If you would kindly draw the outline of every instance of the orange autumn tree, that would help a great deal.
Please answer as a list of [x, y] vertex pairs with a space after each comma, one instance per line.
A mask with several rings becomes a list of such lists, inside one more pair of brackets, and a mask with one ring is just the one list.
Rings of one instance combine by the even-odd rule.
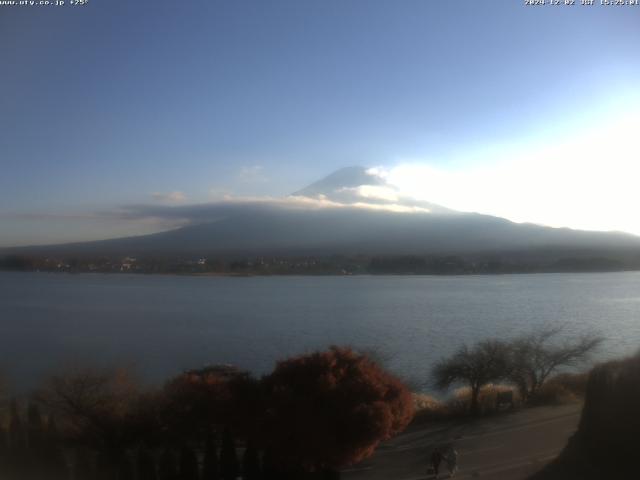
[[224, 427], [231, 428], [235, 434], [247, 435], [247, 431], [252, 431], [259, 421], [261, 410], [260, 398], [257, 394], [258, 382], [246, 372], [229, 365], [217, 365], [188, 371], [167, 382], [163, 390], [164, 406], [164, 422], [169, 432], [182, 439], [203, 440], [213, 431], [221, 432]]
[[265, 434], [267, 447], [282, 465], [313, 471], [339, 468], [356, 463], [371, 455], [380, 442], [402, 431], [413, 418], [413, 404], [410, 392], [401, 381], [387, 372], [371, 359], [348, 348], [332, 347], [326, 351], [299, 356], [279, 362], [272, 374], [265, 379], [266, 396], [268, 403]]

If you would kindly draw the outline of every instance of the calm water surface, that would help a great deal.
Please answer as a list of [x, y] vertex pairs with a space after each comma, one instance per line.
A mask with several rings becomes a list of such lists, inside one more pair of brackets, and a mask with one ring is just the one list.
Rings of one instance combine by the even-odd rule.
[[44, 375], [72, 364], [133, 364], [144, 377], [154, 382], [185, 369], [212, 363], [232, 363], [259, 373], [269, 372], [277, 359], [333, 344], [350, 344], [358, 347], [379, 349], [390, 357], [389, 364], [399, 374], [424, 381], [431, 363], [466, 341], [495, 336], [508, 337], [542, 324], [566, 322], [566, 335], [573, 335], [594, 328], [608, 338], [598, 357], [602, 359], [632, 353], [640, 348], [640, 273], [556, 274], [446, 277], [420, 276], [270, 277], [236, 278], [124, 275], [16, 273], [0, 272], [0, 369], [18, 389], [32, 386]]

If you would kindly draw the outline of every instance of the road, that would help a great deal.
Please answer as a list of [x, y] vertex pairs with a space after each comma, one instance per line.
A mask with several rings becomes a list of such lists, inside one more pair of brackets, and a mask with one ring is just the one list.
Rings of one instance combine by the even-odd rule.
[[[525, 479], [558, 455], [576, 429], [579, 420], [581, 405], [531, 408], [470, 422], [426, 427], [411, 427], [405, 432], [380, 446], [373, 457], [350, 469], [343, 471], [343, 480], [426, 480], [434, 477], [425, 473], [432, 448], [454, 444], [459, 454], [459, 468], [456, 478], [485, 478], [499, 480], [516, 480]], [[448, 472], [443, 462], [440, 478], [448, 478]]]

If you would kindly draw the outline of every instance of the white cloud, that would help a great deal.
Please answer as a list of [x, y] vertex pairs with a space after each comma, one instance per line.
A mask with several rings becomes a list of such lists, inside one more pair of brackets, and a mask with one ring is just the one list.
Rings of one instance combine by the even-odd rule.
[[354, 195], [363, 199], [382, 200], [393, 202], [399, 202], [398, 192], [393, 188], [385, 186], [375, 185], [361, 185], [357, 187], [346, 187], [337, 191], [340, 192], [344, 192], [354, 194]]
[[430, 209], [419, 206], [408, 205], [397, 203], [387, 203], [381, 204], [364, 202], [344, 203], [328, 199], [325, 195], [320, 195], [313, 197], [291, 195], [285, 198], [260, 196], [261, 197], [238, 196], [226, 195], [222, 204], [268, 204], [280, 207], [307, 209], [336, 208], [352, 208], [407, 213], [429, 213]]
[[158, 201], [170, 203], [181, 203], [187, 201], [187, 196], [183, 192], [177, 191], [173, 191], [171, 192], [155, 192], [152, 194], [152, 198]]
[[375, 167], [372, 167], [366, 170], [366, 173], [371, 176], [378, 177], [384, 179], [385, 181], [388, 175], [388, 170], [383, 167], [379, 166]]

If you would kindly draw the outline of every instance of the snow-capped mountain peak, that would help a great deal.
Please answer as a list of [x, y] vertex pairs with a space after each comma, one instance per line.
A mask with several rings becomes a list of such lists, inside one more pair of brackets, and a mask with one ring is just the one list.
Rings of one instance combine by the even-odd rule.
[[329, 201], [344, 205], [363, 206], [369, 206], [377, 208], [387, 208], [399, 211], [419, 211], [427, 213], [452, 213], [453, 211], [442, 206], [412, 198], [405, 195], [396, 187], [388, 182], [378, 173], [377, 169], [358, 166], [352, 166], [338, 170], [300, 190], [294, 192], [292, 196], [309, 198]]

